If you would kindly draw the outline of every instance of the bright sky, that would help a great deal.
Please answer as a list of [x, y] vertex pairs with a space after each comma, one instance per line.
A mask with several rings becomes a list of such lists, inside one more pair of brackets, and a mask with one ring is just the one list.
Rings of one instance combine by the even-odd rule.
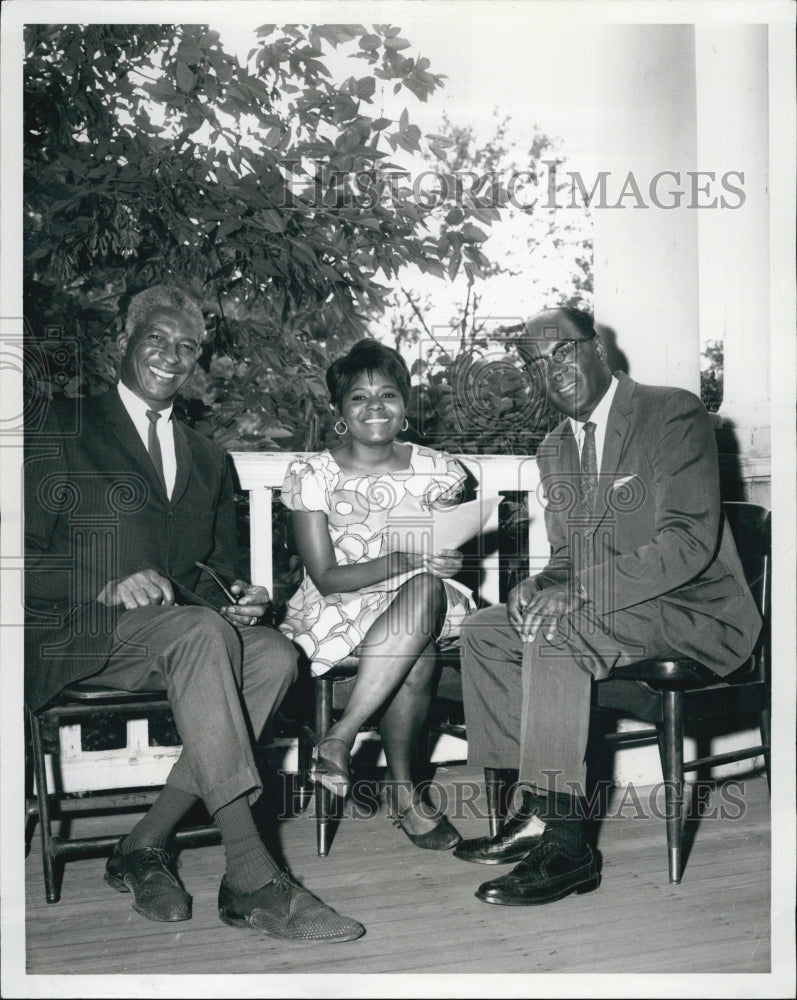
[[[455, 125], [473, 126], [483, 140], [493, 136], [496, 116], [511, 118], [508, 138], [524, 151], [536, 125], [550, 136], [562, 139], [562, 148], [577, 167], [588, 170], [590, 77], [595, 29], [569, 9], [538, 3], [495, 3], [488, 5], [473, 3], [405, 3], [378, 10], [379, 23], [392, 23], [412, 45], [403, 54], [430, 59], [430, 72], [446, 75], [445, 85], [424, 104], [404, 89], [396, 96], [390, 83], [378, 90], [371, 113], [398, 119], [404, 107], [423, 133], [438, 132], [445, 112]], [[509, 278], [477, 285], [483, 297], [482, 310], [486, 315], [515, 321], [542, 306], [531, 284]], [[240, 16], [209, 21], [220, 33], [223, 45], [244, 59], [255, 43], [254, 29], [265, 23], [286, 23], [285, 8], [239, 5]], [[427, 319], [431, 327], [445, 326], [465, 294], [463, 281], [456, 286], [409, 271], [404, 283], [431, 296], [432, 304]], [[342, 11], [338, 4], [321, 12], [312, 4], [302, 9], [301, 23], [358, 21], [370, 25], [376, 12], [370, 4]], [[495, 260], [506, 254], [513, 238], [510, 227], [495, 225], [484, 251]], [[365, 63], [331, 54], [324, 59], [335, 76], [364, 75]], [[547, 282], [563, 284], [556, 265], [536, 260], [537, 275], [548, 266]], [[421, 162], [414, 169], [415, 176], [427, 167]], [[407, 163], [399, 150], [395, 160]]]
[[[467, 123], [489, 131], [494, 109], [511, 116], [518, 139], [529, 133], [534, 124], [566, 139], [570, 148], [577, 149], [584, 136], [588, 105], [591, 42], [595, 37], [594, 26], [560, 14], [557, 19], [541, 15], [548, 5], [497, 3], [489, 10], [479, 3], [404, 4], [397, 17], [387, 21], [386, 13], [379, 18], [402, 28], [402, 35], [413, 44], [404, 54], [427, 57], [431, 63], [430, 72], [446, 75], [445, 89], [423, 104], [404, 91], [394, 99], [391, 85], [385, 88], [386, 104], [394, 103], [399, 112], [406, 103], [411, 117], [424, 131], [436, 131], [445, 110], [455, 122]], [[245, 55], [254, 43], [254, 28], [267, 21], [262, 8], [253, 16], [243, 7], [247, 17], [215, 23], [225, 45]], [[360, 60], [347, 60], [347, 74], [363, 72]], [[312, 22], [306, 15], [302, 22]]]

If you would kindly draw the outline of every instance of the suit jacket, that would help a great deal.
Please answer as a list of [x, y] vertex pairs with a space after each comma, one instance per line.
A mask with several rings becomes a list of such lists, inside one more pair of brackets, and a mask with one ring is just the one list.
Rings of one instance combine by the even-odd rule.
[[26, 653], [25, 676], [26, 699], [32, 708], [39, 707], [68, 683], [101, 670], [110, 652], [115, 624], [124, 607], [107, 607], [96, 600], [105, 583], [151, 567], [220, 606], [225, 602], [216, 585], [193, 565], [199, 559], [231, 578], [246, 576], [238, 551], [231, 472], [225, 454], [215, 443], [174, 420], [177, 477], [171, 499], [167, 498], [145, 448], [115, 389], [102, 396], [52, 404], [44, 429], [26, 442], [25, 471], [26, 517]]
[[619, 372], [619, 383], [608, 417], [595, 514], [590, 524], [579, 520], [577, 502], [580, 471], [578, 450], [569, 419], [564, 421], [545, 438], [538, 455], [551, 557], [536, 581], [541, 587], [578, 580], [602, 617], [647, 603], [652, 616], [658, 617], [662, 633], [676, 655], [695, 658], [722, 676], [738, 668], [748, 657], [760, 632], [761, 620], [745, 580], [735, 544], [722, 515], [716, 445], [712, 423], [701, 399], [682, 389], [641, 385]]

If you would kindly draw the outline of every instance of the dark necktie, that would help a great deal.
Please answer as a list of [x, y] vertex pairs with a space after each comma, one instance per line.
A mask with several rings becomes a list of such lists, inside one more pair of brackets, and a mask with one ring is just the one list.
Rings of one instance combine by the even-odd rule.
[[150, 422], [148, 433], [148, 451], [154, 467], [165, 493], [167, 492], [162, 458], [162, 454], [156, 426], [161, 414], [157, 411], [147, 410], [146, 414]]
[[595, 437], [596, 423], [589, 421], [584, 424], [584, 439], [580, 458], [581, 470], [581, 506], [583, 516], [588, 519], [593, 517], [594, 513], [598, 487], [597, 459]]

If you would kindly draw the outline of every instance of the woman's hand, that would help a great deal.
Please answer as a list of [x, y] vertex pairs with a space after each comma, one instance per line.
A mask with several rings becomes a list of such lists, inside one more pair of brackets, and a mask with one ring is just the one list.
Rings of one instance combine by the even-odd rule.
[[460, 551], [451, 549], [440, 549], [430, 556], [423, 557], [423, 568], [432, 574], [442, 578], [448, 578], [456, 576], [460, 572], [464, 558]]
[[425, 557], [419, 553], [403, 551], [396, 551], [388, 554], [386, 558], [389, 560], [390, 576], [396, 576], [419, 569], [424, 568]]

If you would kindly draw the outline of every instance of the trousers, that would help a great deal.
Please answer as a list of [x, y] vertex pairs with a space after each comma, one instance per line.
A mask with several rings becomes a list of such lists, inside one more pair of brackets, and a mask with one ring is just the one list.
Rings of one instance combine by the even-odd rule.
[[272, 712], [276, 710], [297, 675], [297, 652], [290, 642], [274, 629], [254, 626], [238, 630], [214, 610], [196, 606], [181, 607], [152, 605], [127, 611], [120, 617], [111, 654], [102, 671], [91, 678], [95, 684], [131, 691], [165, 690], [183, 747], [166, 783], [203, 800], [210, 814], [244, 794], [253, 803], [262, 791], [262, 784], [254, 758], [254, 745]]
[[488, 607], [466, 618], [461, 633], [462, 680], [469, 763], [485, 767], [519, 769], [519, 781], [543, 793], [586, 794], [586, 753], [589, 730], [592, 680], [608, 678], [615, 667], [667, 654], [668, 648], [662, 637], [656, 601], [649, 601], [600, 619], [588, 606], [568, 616], [550, 642], [540, 630], [532, 643], [523, 643], [507, 617], [505, 604]]

